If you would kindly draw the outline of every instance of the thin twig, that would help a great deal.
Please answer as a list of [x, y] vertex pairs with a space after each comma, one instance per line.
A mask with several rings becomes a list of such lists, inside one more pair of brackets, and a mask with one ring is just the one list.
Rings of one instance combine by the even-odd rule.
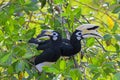
[[79, 1], [75, 1], [78, 3], [85, 6], [98, 12], [98, 11], [108, 16], [115, 22], [116, 22], [120, 23], [120, 22], [115, 19], [109, 15], [107, 11], [103, 12], [103, 11], [97, 8], [95, 8], [87, 4], [83, 3]]
[[87, 23], [91, 24], [90, 23], [84, 15], [81, 15], [83, 19], [84, 19], [88, 22]]
[[64, 27], [64, 31], [66, 34], [67, 39], [70, 40], [70, 33], [67, 28]]
[[[100, 45], [104, 51], [105, 52], [116, 52], [114, 51], [110, 51], [106, 50], [103, 46], [99, 41], [97, 38], [95, 38], [96, 40]], [[84, 19], [87, 20], [88, 23], [90, 23], [86, 18], [83, 14]]]
[[[116, 52], [116, 51], [112, 51], [106, 50], [103, 46], [98, 39], [95, 38], [98, 43], [99, 43], [102, 48], [104, 52], [109, 52], [116, 53]], [[119, 51], [120, 53], [120, 50], [117, 51], [118, 53]]]
[[108, 52], [107, 51], [99, 41], [97, 38], [95, 38], [98, 43], [99, 43], [102, 48], [104, 52]]
[[3, 4], [5, 0], [2, 0], [2, 3], [1, 1], [0, 6], [3, 5]]
[[74, 56], [71, 56], [74, 62], [75, 68], [79, 68], [79, 66]]
[[79, 22], [79, 24], [82, 24], [82, 22], [81, 22], [76, 18], [75, 17], [75, 21]]
[[27, 29], [29, 27], [29, 23], [30, 23], [32, 18], [33, 12], [31, 12], [29, 16], [29, 21], [26, 26]]
[[0, 7], [0, 11], [1, 10], [9, 5], [10, 5], [10, 4], [12, 0], [8, 1], [10, 2], [6, 2], [6, 4], [4, 4]]

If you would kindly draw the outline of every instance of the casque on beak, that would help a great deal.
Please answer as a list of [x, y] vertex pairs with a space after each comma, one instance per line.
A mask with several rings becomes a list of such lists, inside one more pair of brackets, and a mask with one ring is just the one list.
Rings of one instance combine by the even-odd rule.
[[84, 24], [80, 26], [75, 29], [83, 31], [82, 32], [82, 37], [85, 38], [93, 37], [98, 38], [102, 38], [102, 36], [98, 33], [97, 29], [100, 27], [94, 24]]
[[42, 29], [41, 34], [40, 33], [37, 37], [37, 39], [43, 38], [47, 38], [52, 35], [53, 30], [43, 30]]

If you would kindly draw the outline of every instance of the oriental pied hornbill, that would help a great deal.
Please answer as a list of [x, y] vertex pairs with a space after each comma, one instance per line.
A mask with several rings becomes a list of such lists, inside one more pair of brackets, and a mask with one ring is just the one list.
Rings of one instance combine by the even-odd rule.
[[71, 56], [77, 54], [81, 49], [81, 40], [85, 38], [94, 37], [96, 38], [101, 37], [100, 34], [98, 34], [97, 30], [99, 26], [97, 26], [93, 24], [86, 24], [82, 25], [76, 28], [76, 29], [72, 34], [69, 41], [68, 39], [66, 44], [66, 42], [62, 42], [61, 52], [61, 56]]
[[[66, 39], [62, 39], [62, 43], [60, 48], [61, 50], [61, 56], [71, 56], [77, 54], [81, 49], [81, 43], [80, 43], [82, 39], [90, 37], [101, 37], [97, 31], [97, 30], [99, 26], [97, 26], [93, 24], [84, 24], [80, 26], [76, 28], [76, 29], [72, 34], [70, 38], [70, 40]], [[38, 49], [39, 50], [46, 49], [46, 48], [51, 46], [48, 45], [52, 44], [50, 42], [50, 40], [47, 40], [43, 42], [38, 42], [38, 40], [36, 39], [31, 39], [30, 42], [33, 43], [38, 44], [37, 50]], [[40, 38], [42, 36], [38, 35], [37, 38]]]
[[[50, 62], [56, 62], [59, 58], [61, 54], [61, 52], [60, 47], [62, 42], [62, 38], [60, 34], [58, 32], [51, 30], [46, 30], [42, 31], [42, 32], [39, 36], [39, 37], [42, 36], [49, 36], [50, 38], [49, 43], [49, 47], [47, 47], [44, 49], [42, 50], [44, 50], [40, 55], [36, 56], [34, 61], [36, 68], [40, 71], [38, 72], [42, 72], [42, 67], [45, 65], [49, 65]], [[30, 40], [32, 41], [33, 40], [34, 42], [34, 39]], [[38, 43], [37, 41], [36, 43]]]

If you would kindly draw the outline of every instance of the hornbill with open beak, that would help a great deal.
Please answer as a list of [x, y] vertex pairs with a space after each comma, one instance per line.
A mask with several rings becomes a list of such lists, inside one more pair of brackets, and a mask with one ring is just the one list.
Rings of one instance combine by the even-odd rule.
[[51, 30], [43, 30], [41, 34], [40, 33], [39, 37], [44, 36], [49, 36], [50, 38], [49, 43], [49, 47], [46, 47], [42, 53], [40, 55], [36, 56], [34, 61], [36, 68], [40, 71], [38, 72], [42, 72], [42, 67], [45, 65], [49, 65], [50, 62], [56, 62], [59, 58], [61, 54], [61, 52], [60, 47], [62, 42], [62, 38], [60, 34], [58, 32]]
[[[62, 43], [60, 48], [61, 50], [61, 56], [71, 56], [77, 54], [81, 49], [81, 40], [85, 38], [92, 37], [98, 38], [99, 36], [101, 38], [100, 34], [97, 32], [97, 30], [99, 26], [98, 26], [94, 24], [84, 24], [80, 26], [76, 28], [76, 29], [72, 34], [70, 38], [70, 40], [66, 39], [62, 39]], [[47, 49], [45, 48], [50, 47], [49, 44], [50, 46], [50, 40], [47, 40], [43, 42], [38, 42], [38, 40], [36, 39], [32, 40], [31, 39], [31, 43], [37, 43], [38, 45], [37, 49], [39, 50], [43, 49]], [[42, 37], [38, 35], [37, 38], [38, 38]]]

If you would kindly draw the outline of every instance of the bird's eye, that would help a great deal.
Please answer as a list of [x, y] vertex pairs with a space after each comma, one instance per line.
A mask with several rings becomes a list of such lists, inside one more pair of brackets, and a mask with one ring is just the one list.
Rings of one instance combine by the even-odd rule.
[[81, 36], [81, 32], [77, 32], [76, 34], [77, 36]]
[[59, 35], [55, 32], [54, 31], [52, 35], [54, 36], [58, 36]]

